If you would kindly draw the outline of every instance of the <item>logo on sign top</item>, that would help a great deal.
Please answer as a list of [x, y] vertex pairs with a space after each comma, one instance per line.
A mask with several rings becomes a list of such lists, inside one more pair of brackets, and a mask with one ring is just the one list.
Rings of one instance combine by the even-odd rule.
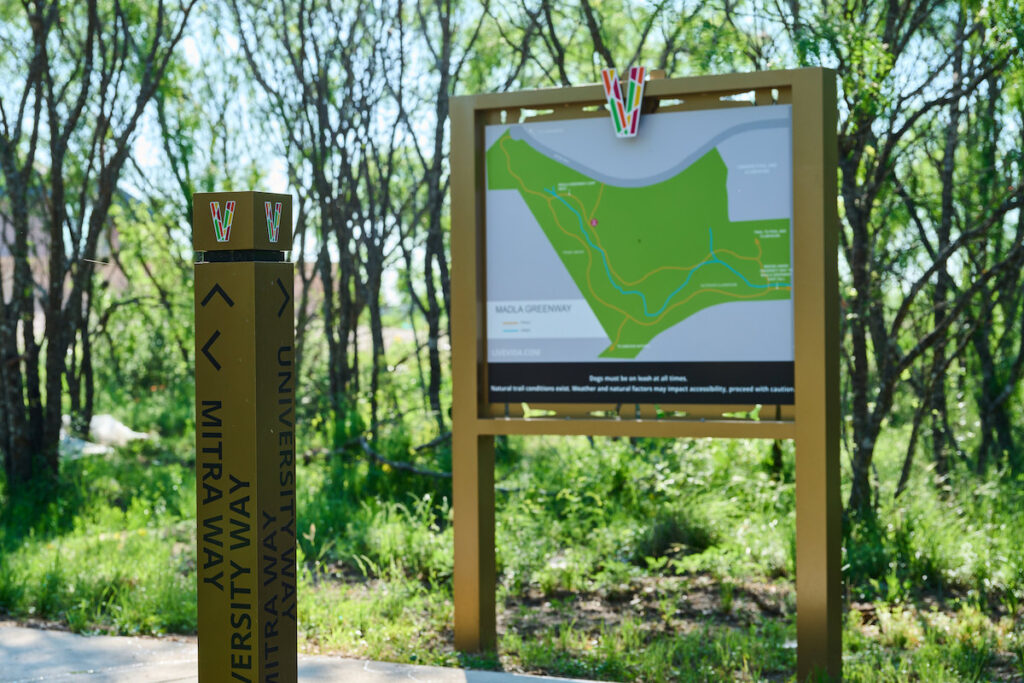
[[616, 69], [602, 69], [601, 74], [605, 93], [611, 113], [613, 123], [617, 137], [623, 138], [636, 136], [638, 129], [646, 72], [646, 67], [630, 67], [628, 80], [624, 83], [620, 83]]
[[272, 205], [272, 202], [268, 201], [265, 204], [265, 210], [269, 241], [272, 243], [277, 243], [280, 235], [280, 223], [282, 211], [282, 203], [278, 202]]
[[236, 201], [226, 201], [223, 216], [221, 210], [220, 202], [211, 202], [210, 206], [214, 227], [217, 242], [229, 242]]

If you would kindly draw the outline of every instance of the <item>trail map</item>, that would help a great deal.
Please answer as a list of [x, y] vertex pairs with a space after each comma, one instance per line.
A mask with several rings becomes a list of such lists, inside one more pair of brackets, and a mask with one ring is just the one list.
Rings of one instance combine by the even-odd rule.
[[486, 128], [487, 274], [487, 332], [491, 400], [675, 402], [792, 402], [793, 319], [791, 109], [786, 105], [647, 115], [637, 139], [616, 139], [607, 121], [599, 118], [493, 126]]

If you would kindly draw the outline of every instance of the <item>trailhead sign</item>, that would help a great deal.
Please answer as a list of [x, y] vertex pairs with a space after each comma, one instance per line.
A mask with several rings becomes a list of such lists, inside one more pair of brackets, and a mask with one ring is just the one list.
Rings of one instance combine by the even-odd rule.
[[[792, 439], [795, 443], [797, 680], [841, 680], [842, 646], [839, 351], [836, 74], [824, 68], [643, 81], [642, 69], [631, 69], [629, 87], [603, 72], [603, 84], [510, 93], [486, 93], [451, 98], [452, 449], [455, 645], [462, 652], [497, 648], [496, 598], [494, 437], [501, 435], [582, 435], [606, 437]], [[752, 415], [747, 407], [756, 403], [777, 408]]]
[[616, 138], [604, 117], [486, 125], [484, 131], [488, 396], [489, 402], [696, 403], [794, 404], [793, 214], [792, 105], [645, 114], [637, 138]]

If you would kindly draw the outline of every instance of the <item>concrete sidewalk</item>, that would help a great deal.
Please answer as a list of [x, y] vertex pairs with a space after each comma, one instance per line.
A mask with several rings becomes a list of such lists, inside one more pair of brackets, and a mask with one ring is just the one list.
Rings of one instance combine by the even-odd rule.
[[[90, 637], [64, 632], [5, 625], [0, 627], [0, 681], [11, 683], [27, 683], [31, 681], [88, 681], [122, 683], [164, 683], [197, 681], [197, 649], [195, 643], [165, 639], [98, 636]], [[304, 682], [389, 683], [401, 681], [415, 681], [419, 683], [532, 683], [570, 681], [565, 679], [491, 672], [381, 663], [326, 656], [299, 656], [299, 680]]]

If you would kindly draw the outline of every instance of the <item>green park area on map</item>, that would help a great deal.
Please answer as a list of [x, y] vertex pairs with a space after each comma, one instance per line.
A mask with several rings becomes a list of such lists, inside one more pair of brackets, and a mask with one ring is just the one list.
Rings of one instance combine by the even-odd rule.
[[612, 342], [600, 355], [607, 358], [635, 358], [655, 336], [704, 309], [727, 302], [789, 299], [791, 295], [790, 224], [788, 219], [729, 221], [726, 166], [715, 147], [676, 175], [642, 187], [622, 187], [601, 182], [556, 161], [506, 131], [486, 152], [488, 190], [518, 190]]

